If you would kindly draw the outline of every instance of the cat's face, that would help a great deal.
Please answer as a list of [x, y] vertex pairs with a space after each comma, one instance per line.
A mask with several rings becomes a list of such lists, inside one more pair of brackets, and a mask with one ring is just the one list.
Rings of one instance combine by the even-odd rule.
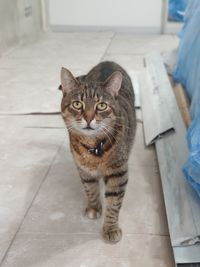
[[121, 73], [117, 72], [112, 75], [103, 83], [82, 83], [77, 81], [68, 70], [62, 68], [61, 79], [62, 83], [63, 97], [61, 106], [62, 114], [64, 120], [69, 131], [73, 132], [74, 131], [79, 132], [86, 135], [93, 135], [102, 134], [106, 131], [112, 133], [113, 128], [117, 119], [119, 112], [119, 106], [116, 97], [121, 86], [122, 78]]

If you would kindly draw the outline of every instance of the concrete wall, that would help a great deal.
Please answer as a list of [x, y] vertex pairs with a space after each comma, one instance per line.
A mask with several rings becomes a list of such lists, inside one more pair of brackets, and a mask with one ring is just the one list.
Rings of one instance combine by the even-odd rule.
[[19, 42], [36, 38], [42, 31], [41, 12], [41, 0], [0, 0], [0, 55], [7, 50], [13, 46], [17, 45]]
[[161, 25], [161, 20], [162, 0], [49, 0], [49, 17], [51, 28], [55, 30], [62, 30], [79, 27], [79, 26], [87, 28], [93, 27], [105, 29], [123, 29], [127, 28], [138, 31], [151, 31], [156, 32], [160, 31]]

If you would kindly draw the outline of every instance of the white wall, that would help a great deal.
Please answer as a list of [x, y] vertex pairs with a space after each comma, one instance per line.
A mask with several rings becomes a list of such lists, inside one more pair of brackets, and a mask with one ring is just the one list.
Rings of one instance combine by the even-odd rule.
[[36, 37], [42, 32], [41, 15], [41, 0], [15, 0], [11, 1], [7, 0], [0, 0], [0, 55], [7, 50], [22, 41], [38, 38]]
[[49, 0], [49, 15], [50, 25], [54, 29], [60, 30], [70, 28], [70, 26], [101, 27], [106, 27], [111, 28], [120, 29], [128, 27], [136, 30], [159, 31], [161, 26], [161, 16], [162, 0]]

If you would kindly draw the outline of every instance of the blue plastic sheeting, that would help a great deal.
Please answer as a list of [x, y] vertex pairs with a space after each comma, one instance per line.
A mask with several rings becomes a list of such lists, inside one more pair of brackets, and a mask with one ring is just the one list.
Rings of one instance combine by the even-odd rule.
[[181, 33], [180, 34], [181, 39], [180, 42], [178, 58], [177, 65], [175, 69], [173, 74], [176, 81], [181, 83], [185, 89], [191, 101], [190, 112], [192, 120], [192, 123], [188, 130], [187, 137], [188, 144], [189, 148], [189, 153], [188, 162], [184, 165], [183, 171], [187, 179], [197, 191], [200, 197], [200, 0], [188, 0], [188, 5], [185, 16], [184, 21], [184, 25]]
[[186, 12], [185, 22], [183, 28], [182, 32], [180, 34], [181, 39], [180, 44], [177, 65], [175, 70], [173, 74], [176, 81], [181, 83], [184, 87], [191, 101], [190, 114], [193, 119], [197, 113], [198, 114], [200, 110], [199, 106], [200, 96], [200, 0], [190, 0]]
[[183, 169], [184, 174], [187, 179], [197, 191], [200, 196], [200, 116], [197, 116], [197, 117], [192, 123], [188, 131], [187, 137], [189, 149], [190, 152], [188, 161], [185, 165]]
[[186, 7], [187, 3], [188, 0], [169, 0], [168, 9], [169, 16], [168, 14], [169, 20], [176, 21], [180, 21], [182, 22], [183, 20]]

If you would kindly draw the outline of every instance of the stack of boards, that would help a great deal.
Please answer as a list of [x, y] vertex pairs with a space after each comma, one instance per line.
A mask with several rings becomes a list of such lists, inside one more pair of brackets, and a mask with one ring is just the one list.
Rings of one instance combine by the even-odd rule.
[[186, 180], [182, 172], [182, 168], [188, 157], [188, 151], [186, 139], [186, 128], [190, 123], [190, 118], [187, 106], [187, 102], [184, 94], [184, 90], [178, 85], [173, 89], [169, 80], [164, 64], [160, 55], [156, 53], [145, 56], [144, 60], [145, 66], [145, 71], [139, 77], [139, 86], [141, 97], [141, 103], [143, 119], [145, 140], [146, 146], [155, 144], [160, 172], [169, 229], [171, 242], [173, 249], [176, 265], [184, 267], [200, 267], [200, 199], [197, 194]]

